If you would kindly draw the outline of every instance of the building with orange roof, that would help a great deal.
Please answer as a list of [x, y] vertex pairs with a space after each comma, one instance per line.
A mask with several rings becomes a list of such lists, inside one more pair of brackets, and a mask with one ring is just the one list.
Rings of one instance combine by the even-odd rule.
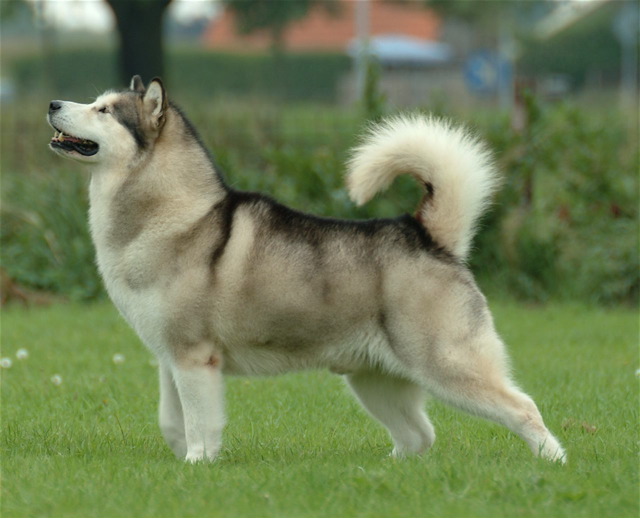
[[[305, 18], [294, 21], [285, 28], [283, 39], [285, 48], [290, 51], [331, 51], [344, 52], [356, 36], [356, 20], [357, 0], [336, 0], [336, 9], [329, 10], [321, 6], [313, 6]], [[368, 8], [369, 18], [369, 33], [371, 37], [390, 34], [424, 40], [436, 41], [439, 37], [441, 24], [440, 18], [431, 10], [416, 2], [394, 2], [378, 0], [370, 0]], [[230, 10], [225, 8], [220, 16], [213, 20], [203, 35], [203, 43], [206, 48], [213, 50], [240, 52], [267, 51], [271, 45], [271, 37], [267, 31], [259, 31], [246, 35], [238, 31], [234, 13]]]

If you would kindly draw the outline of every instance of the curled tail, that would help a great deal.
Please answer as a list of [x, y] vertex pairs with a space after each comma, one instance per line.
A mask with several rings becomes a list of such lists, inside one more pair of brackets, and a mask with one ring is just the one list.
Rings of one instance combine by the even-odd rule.
[[476, 224], [498, 184], [498, 177], [488, 148], [464, 129], [452, 126], [448, 121], [426, 116], [403, 116], [389, 119], [372, 127], [360, 145], [355, 148], [348, 164], [347, 186], [351, 199], [358, 205], [364, 204], [378, 192], [389, 187], [395, 177], [401, 174], [410, 174], [425, 187], [426, 192], [417, 210], [416, 217], [437, 243], [461, 260], [466, 260], [475, 231]]

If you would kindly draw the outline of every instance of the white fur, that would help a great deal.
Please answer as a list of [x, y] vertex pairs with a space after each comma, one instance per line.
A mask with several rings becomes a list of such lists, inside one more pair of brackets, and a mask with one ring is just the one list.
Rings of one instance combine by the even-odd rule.
[[362, 404], [372, 416], [386, 426], [395, 443], [392, 456], [397, 457], [421, 453], [431, 447], [435, 440], [435, 431], [424, 410], [425, 396], [422, 386], [410, 381], [385, 374], [372, 372], [349, 375], [347, 379], [350, 386]]
[[363, 143], [354, 149], [349, 165], [347, 183], [350, 196], [358, 205], [364, 204], [378, 192], [389, 187], [396, 176], [406, 173], [412, 175], [422, 182], [430, 183], [434, 189], [434, 198], [422, 207], [420, 217], [435, 240], [460, 259], [465, 260], [470, 248], [475, 226], [497, 185], [497, 176], [488, 148], [462, 128], [453, 126], [445, 120], [422, 116], [403, 116], [389, 119], [371, 128]]

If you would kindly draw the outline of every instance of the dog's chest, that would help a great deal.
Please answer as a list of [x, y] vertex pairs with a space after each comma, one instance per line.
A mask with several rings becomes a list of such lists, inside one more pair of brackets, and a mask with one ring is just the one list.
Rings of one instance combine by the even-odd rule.
[[140, 337], [147, 347], [157, 354], [163, 354], [165, 347], [163, 339], [165, 328], [163, 317], [166, 312], [165, 305], [158, 284], [153, 282], [157, 274], [157, 265], [154, 265], [153, 256], [140, 249], [132, 248], [128, 250], [117, 250], [108, 245], [108, 239], [105, 235], [107, 231], [104, 227], [96, 226], [95, 219], [92, 223], [92, 233], [96, 250], [98, 268], [110, 298], [123, 316]]
[[[132, 286], [132, 273], [130, 262], [125, 261], [119, 264], [108, 252], [101, 254], [98, 250], [98, 264], [109, 296], [122, 315], [136, 332], [147, 347], [157, 354], [163, 354], [165, 349], [165, 343], [163, 339], [166, 328], [163, 317], [166, 313], [165, 304], [157, 286], [153, 284], [143, 287]], [[139, 275], [142, 279], [145, 275], [138, 265]]]

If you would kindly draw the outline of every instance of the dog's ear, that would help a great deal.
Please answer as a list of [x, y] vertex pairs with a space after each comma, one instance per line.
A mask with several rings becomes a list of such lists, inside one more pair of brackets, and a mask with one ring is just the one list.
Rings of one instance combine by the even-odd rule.
[[168, 102], [164, 87], [161, 80], [158, 78], [154, 78], [149, 84], [145, 92], [143, 100], [146, 111], [151, 122], [154, 127], [159, 130], [164, 125]]
[[131, 80], [130, 85], [130, 90], [141, 93], [145, 93], [145, 88], [141, 78], [139, 75], [134, 75]]

